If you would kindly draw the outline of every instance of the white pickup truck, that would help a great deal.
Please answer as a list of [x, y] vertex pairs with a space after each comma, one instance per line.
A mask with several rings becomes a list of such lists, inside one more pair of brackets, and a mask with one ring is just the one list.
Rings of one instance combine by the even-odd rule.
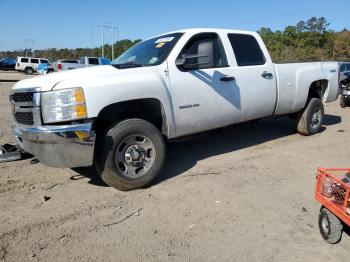
[[75, 69], [79, 68], [88, 67], [99, 65], [108, 65], [112, 62], [109, 59], [100, 57], [81, 57], [80, 60], [68, 59], [63, 59], [56, 61], [53, 63], [54, 71], [59, 72], [67, 70]]
[[151, 38], [137, 44], [113, 61], [111, 65], [72, 70], [24, 80], [15, 84], [10, 99], [12, 103], [15, 122], [13, 129], [19, 145], [26, 151], [32, 153], [44, 164], [54, 167], [73, 167], [94, 165], [105, 183], [122, 190], [128, 190], [146, 186], [159, 174], [165, 160], [165, 141], [175, 138], [246, 121], [272, 116], [288, 115], [296, 119], [296, 128], [302, 135], [313, 135], [321, 129], [324, 113], [323, 102], [330, 102], [337, 99], [338, 92], [339, 64], [335, 62], [326, 62], [282, 64], [273, 64], [264, 43], [257, 33], [244, 31], [213, 29], [188, 29], [169, 33]]

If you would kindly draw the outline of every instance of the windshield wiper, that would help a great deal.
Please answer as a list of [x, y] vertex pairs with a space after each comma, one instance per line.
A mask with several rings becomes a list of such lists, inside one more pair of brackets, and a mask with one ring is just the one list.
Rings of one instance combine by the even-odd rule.
[[128, 62], [124, 63], [118, 64], [113, 64], [111, 65], [117, 68], [123, 68], [138, 67], [143, 67], [144, 65], [138, 63], [132, 62]]

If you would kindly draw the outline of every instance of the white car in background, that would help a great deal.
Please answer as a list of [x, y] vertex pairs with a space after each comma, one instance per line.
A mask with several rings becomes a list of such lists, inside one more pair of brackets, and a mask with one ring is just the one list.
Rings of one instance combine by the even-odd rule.
[[100, 57], [81, 57], [80, 60], [69, 59], [65, 59], [59, 60], [53, 63], [54, 68], [56, 72], [57, 72], [74, 69], [99, 65], [108, 65], [112, 62], [109, 59]]
[[36, 72], [39, 64], [51, 64], [49, 60], [45, 58], [41, 58], [23, 57], [17, 57], [17, 59], [15, 69], [16, 70], [20, 72], [24, 72], [26, 74], [30, 75]]
[[80, 67], [89, 67], [99, 65], [110, 65], [111, 63], [112, 62], [108, 59], [103, 57], [81, 57], [79, 61], [79, 62], [82, 66]]

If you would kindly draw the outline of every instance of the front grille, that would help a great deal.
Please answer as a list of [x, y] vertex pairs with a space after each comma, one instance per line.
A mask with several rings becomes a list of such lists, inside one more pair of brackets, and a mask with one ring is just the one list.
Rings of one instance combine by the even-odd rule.
[[33, 102], [33, 93], [16, 93], [12, 95], [11, 95], [10, 99], [14, 101], [16, 103], [24, 103]]
[[34, 121], [33, 114], [32, 112], [15, 112], [14, 115], [15, 121], [20, 124], [29, 125], [34, 125]]
[[10, 96], [10, 100], [14, 107], [13, 115], [14, 117], [15, 122], [19, 124], [33, 126], [35, 123], [35, 118], [34, 113], [36, 105], [35, 104], [35, 93], [31, 92], [25, 92], [21, 93], [15, 93], [11, 95]]

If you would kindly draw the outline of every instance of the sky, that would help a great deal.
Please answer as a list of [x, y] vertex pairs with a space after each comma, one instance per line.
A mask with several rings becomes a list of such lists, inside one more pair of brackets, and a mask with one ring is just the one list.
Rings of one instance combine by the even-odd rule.
[[[115, 40], [126, 39], [144, 39], [156, 35], [174, 30], [195, 27], [203, 27], [236, 29], [256, 31], [262, 26], [269, 27], [274, 30], [283, 29], [289, 25], [294, 25], [301, 20], [306, 20], [313, 16], [319, 17], [323, 16], [331, 23], [330, 28], [334, 30], [341, 30], [345, 27], [350, 29], [349, 8], [349, 0], [295, 0], [291, 1], [285, 0], [261, 0], [257, 1], [227, 0], [216, 0], [212, 1], [206, 0], [126, 0], [122, 1], [112, 0], [61, 0], [57, 1], [35, 0], [30, 1], [22, 0], [0, 0], [0, 51], [25, 49], [24, 39], [34, 39], [34, 49], [92, 47], [101, 46], [102, 40], [101, 28], [96, 26], [106, 22], [114, 24], [118, 27], [115, 34]], [[105, 30], [104, 42], [110, 44], [112, 40], [112, 29]]]

